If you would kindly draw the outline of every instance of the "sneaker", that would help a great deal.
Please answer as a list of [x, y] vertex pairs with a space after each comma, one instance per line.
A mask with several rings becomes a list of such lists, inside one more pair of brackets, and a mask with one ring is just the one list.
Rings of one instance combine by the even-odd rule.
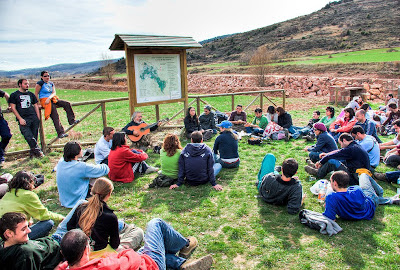
[[150, 167], [149, 166], [145, 172], [145, 174], [154, 173], [152, 172], [156, 172], [160, 169], [159, 168], [151, 166]]
[[285, 135], [285, 141], [288, 142], [289, 140], [289, 133], [288, 129], [284, 129]]
[[307, 165], [313, 168], [316, 168], [315, 163], [313, 163], [310, 159], [306, 159], [306, 161]]
[[399, 205], [400, 205], [400, 200], [399, 196], [400, 194], [397, 194], [391, 198], [392, 200], [392, 204]]
[[373, 175], [376, 180], [388, 182], [388, 178], [387, 180], [386, 175], [387, 174], [383, 173], [374, 172]]
[[314, 176], [317, 176], [318, 171], [319, 170], [310, 166], [305, 166], [304, 168], [307, 173]]
[[179, 257], [188, 258], [191, 254], [196, 248], [198, 246], [198, 242], [196, 238], [192, 236], [191, 236], [187, 238], [189, 241], [189, 245], [182, 248], [179, 253]]
[[74, 120], [73, 125], [75, 125], [79, 123], [80, 121], [80, 119], [76, 119], [78, 120]]
[[281, 166], [277, 166], [273, 169], [277, 172], [281, 172], [282, 167]]
[[199, 259], [193, 260], [189, 260], [183, 263], [180, 268], [182, 270], [208, 270], [211, 268], [213, 261], [212, 257], [210, 254]]
[[69, 136], [68, 134], [64, 133], [57, 136], [59, 137], [57, 138], [61, 139]]

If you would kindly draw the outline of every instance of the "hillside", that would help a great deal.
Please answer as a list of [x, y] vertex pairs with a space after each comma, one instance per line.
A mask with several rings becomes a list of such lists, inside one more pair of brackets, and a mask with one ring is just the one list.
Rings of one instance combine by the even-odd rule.
[[193, 64], [214, 62], [241, 61], [246, 62], [258, 47], [265, 46], [279, 59], [283, 58], [327, 54], [340, 52], [379, 48], [396, 47], [400, 46], [400, 0], [343, 0], [328, 4], [320, 10], [310, 14], [254, 30], [225, 37], [217, 38], [203, 44], [203, 48], [188, 50], [188, 63]]

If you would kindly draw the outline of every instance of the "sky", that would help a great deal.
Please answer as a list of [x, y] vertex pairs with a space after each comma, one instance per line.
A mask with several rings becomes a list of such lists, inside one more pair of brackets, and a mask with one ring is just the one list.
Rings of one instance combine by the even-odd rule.
[[317, 11], [327, 4], [329, 0], [197, 0], [41, 0], [0, 0], [0, 70], [16, 70], [25, 68], [42, 67], [64, 63], [80, 63], [101, 60], [104, 53], [113, 58], [119, 58], [125, 56], [123, 51], [111, 52], [109, 48], [116, 34], [141, 34], [183, 36], [193, 37], [196, 41], [200, 41], [222, 35], [243, 32], [266, 26]]

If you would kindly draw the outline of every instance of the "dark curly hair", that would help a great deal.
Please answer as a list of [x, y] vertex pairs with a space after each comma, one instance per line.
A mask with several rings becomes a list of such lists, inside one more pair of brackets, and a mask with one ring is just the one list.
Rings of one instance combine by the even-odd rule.
[[167, 134], [164, 139], [162, 148], [166, 151], [168, 157], [170, 157], [174, 155], [176, 153], [177, 149], [182, 149], [178, 136], [174, 134]]
[[23, 170], [18, 172], [15, 175], [8, 184], [9, 188], [9, 192], [11, 192], [11, 189], [15, 188], [15, 194], [17, 197], [17, 191], [18, 189], [31, 190], [34, 188], [34, 180], [35, 178], [33, 174], [29, 172]]

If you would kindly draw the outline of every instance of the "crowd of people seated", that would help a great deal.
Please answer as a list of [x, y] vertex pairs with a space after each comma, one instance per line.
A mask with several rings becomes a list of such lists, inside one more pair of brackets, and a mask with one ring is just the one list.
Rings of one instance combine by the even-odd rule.
[[[0, 264], [8, 269], [53, 269], [91, 269], [106, 263], [117, 269], [123, 262], [130, 269], [210, 269], [213, 260], [210, 255], [194, 260], [187, 260], [199, 243], [194, 236], [184, 237], [162, 219], [153, 219], [148, 223], [146, 231], [120, 220], [107, 203], [111, 197], [114, 188], [113, 181], [127, 183], [134, 181], [138, 175], [159, 172], [151, 186], [162, 186], [177, 189], [184, 184], [194, 186], [210, 184], [216, 191], [224, 190], [216, 177], [222, 169], [236, 169], [240, 166], [239, 143], [241, 132], [266, 139], [285, 140], [302, 138], [316, 143], [303, 149], [308, 152], [306, 172], [321, 180], [329, 175], [330, 191], [325, 200], [325, 210], [321, 215], [332, 222], [339, 218], [352, 220], [373, 219], [377, 205], [400, 204], [399, 194], [391, 197], [383, 197], [384, 191], [375, 179], [393, 184], [400, 175], [400, 171], [383, 173], [374, 172], [381, 160], [380, 152], [387, 150], [382, 162], [400, 170], [400, 113], [392, 96], [388, 96], [388, 103], [372, 114], [368, 104], [362, 104], [362, 99], [356, 96], [336, 119], [334, 107], [326, 106], [325, 115], [322, 119], [320, 111], [313, 111], [312, 117], [305, 126], [295, 126], [291, 115], [282, 107], [269, 106], [265, 116], [261, 108], [255, 108], [253, 121], [249, 123], [242, 105], [237, 105], [227, 121], [216, 122], [215, 115], [210, 106], [205, 106], [203, 114], [198, 117], [195, 108], [189, 107], [184, 119], [185, 135], [191, 141], [183, 148], [177, 134], [166, 134], [160, 152], [160, 169], [147, 164], [148, 154], [140, 147], [130, 148], [128, 136], [143, 136], [131, 128], [145, 123], [140, 112], [135, 112], [127, 125], [119, 133], [111, 127], [105, 127], [94, 149], [95, 165], [82, 161], [82, 150], [79, 142], [71, 141], [65, 144], [63, 155], [55, 167], [58, 194], [61, 206], [72, 209], [66, 217], [48, 210], [34, 191], [34, 177], [30, 172], [18, 171], [8, 184], [8, 190], [0, 201]], [[260, 196], [266, 203], [287, 206], [288, 214], [299, 214], [306, 194], [297, 175], [299, 165], [295, 158], [286, 158], [281, 165], [276, 167], [276, 159], [273, 153], [267, 153], [263, 160], [256, 184]], [[28, 95], [31, 101], [29, 111], [22, 110], [16, 101], [15, 95], [9, 97], [9, 101], [34, 157], [43, 156], [37, 145], [37, 135], [33, 134], [38, 111], [37, 98], [48, 109], [47, 116], [52, 118], [59, 137], [65, 137], [63, 128], [56, 113], [56, 108], [65, 106], [70, 124], [78, 124], [66, 103], [56, 98], [54, 87], [47, 78], [48, 73], [42, 73], [42, 81], [36, 87], [38, 97], [29, 94], [27, 80], [18, 81], [20, 95]], [[212, 150], [204, 141], [206, 134], [217, 134]], [[383, 144], [377, 133], [384, 135], [396, 132], [396, 138]], [[47, 236], [56, 222], [60, 222], [54, 234]], [[4, 161], [2, 149], [0, 153], [0, 162]], [[11, 137], [4, 133], [7, 143]], [[158, 129], [158, 122], [151, 131]], [[32, 131], [27, 130], [28, 121]], [[0, 96], [8, 97], [0, 92]]]

